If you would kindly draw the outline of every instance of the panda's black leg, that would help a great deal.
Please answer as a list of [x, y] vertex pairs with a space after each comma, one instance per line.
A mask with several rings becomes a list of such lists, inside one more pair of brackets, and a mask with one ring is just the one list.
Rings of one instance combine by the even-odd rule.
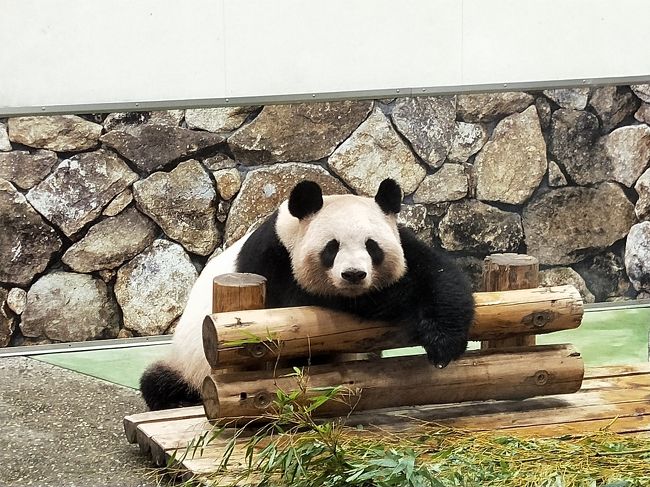
[[[446, 367], [450, 362], [457, 359], [467, 350], [469, 329], [474, 319], [474, 304], [471, 290], [461, 274], [451, 267], [447, 267], [446, 272], [448, 276], [440, 276], [439, 280], [434, 283], [433, 290], [427, 301], [421, 302], [420, 315], [415, 329], [420, 342], [426, 351], [430, 362], [440, 368]], [[453, 282], [449, 282], [449, 278], [453, 278]]]
[[145, 370], [140, 380], [140, 390], [145, 401], [150, 410], [158, 410], [189, 406], [199, 404], [201, 401], [200, 393], [188, 384], [179, 373], [167, 365], [158, 361]]
[[423, 319], [416, 325], [416, 332], [418, 336], [418, 340], [423, 346], [427, 354], [428, 360], [434, 365], [439, 368], [444, 368], [452, 361], [457, 359], [465, 352], [467, 345], [467, 334], [459, 330], [455, 333], [445, 330], [441, 330], [439, 325], [432, 320]]
[[393, 304], [401, 317], [411, 325], [414, 339], [424, 347], [431, 363], [440, 368], [447, 366], [451, 361], [460, 357], [466, 351], [469, 330], [474, 318], [474, 305], [472, 292], [469, 282], [450, 258], [418, 240], [410, 230], [400, 228], [400, 237], [407, 263], [408, 273], [405, 279], [395, 286], [404, 295], [397, 298]]

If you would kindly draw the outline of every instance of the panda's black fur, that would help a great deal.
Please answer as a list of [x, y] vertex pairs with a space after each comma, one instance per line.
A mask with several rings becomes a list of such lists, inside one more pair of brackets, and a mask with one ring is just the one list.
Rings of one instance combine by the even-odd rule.
[[[474, 304], [469, 282], [449, 257], [418, 240], [412, 231], [402, 226], [395, 229], [395, 216], [399, 212], [401, 201], [401, 190], [393, 180], [386, 180], [381, 185], [375, 198], [376, 206], [365, 214], [369, 217], [385, 214], [379, 221], [392, 221], [393, 250], [401, 248], [406, 265], [403, 274], [390, 284], [372, 288], [358, 295], [346, 296], [336, 290], [324, 293], [306, 291], [298, 282], [290, 250], [283, 244], [279, 222], [280, 209], [275, 212], [247, 238], [236, 255], [235, 271], [259, 274], [267, 278], [267, 306], [272, 308], [307, 305], [315, 305], [351, 313], [363, 318], [390, 322], [398, 326], [408, 327], [415, 341], [424, 347], [432, 364], [441, 368], [464, 353], [467, 345], [468, 331], [474, 317]], [[199, 367], [207, 367], [200, 345], [200, 322], [189, 313], [184, 323], [186, 311], [178, 327], [185, 326], [185, 333], [174, 353], [187, 355], [183, 357], [175, 357], [175, 363], [192, 369], [192, 375], [165, 362], [156, 363], [147, 370], [141, 380], [141, 392], [150, 409], [170, 408], [198, 402]], [[303, 181], [293, 190], [283, 214], [294, 222], [309, 222], [312, 215], [317, 215], [323, 205], [323, 199], [320, 188], [315, 182]], [[372, 261], [372, 267], [383, 258], [383, 251], [373, 240], [374, 246], [366, 242], [367, 251]], [[320, 258], [325, 268], [338, 249], [338, 244], [328, 251], [326, 242], [318, 242], [322, 247]], [[205, 280], [201, 284], [197, 281], [198, 294], [207, 294], [209, 283]], [[194, 347], [187, 347], [188, 336]]]
[[474, 316], [474, 305], [469, 283], [449, 257], [432, 249], [418, 239], [410, 229], [400, 225], [399, 234], [407, 263], [408, 271], [404, 277], [391, 286], [356, 297], [319, 296], [307, 293], [298, 286], [292, 274], [289, 253], [281, 243], [275, 231], [277, 215], [276, 210], [251, 236], [244, 245], [238, 259], [238, 271], [259, 274], [267, 278], [267, 305], [272, 308], [294, 306], [315, 305], [348, 312], [364, 318], [403, 324], [412, 328], [414, 338], [427, 349], [428, 357], [432, 363], [444, 366], [464, 352], [467, 345], [467, 333]]
[[181, 373], [170, 366], [163, 363], [157, 362], [154, 366], [147, 369], [140, 382], [140, 390], [150, 410], [159, 410], [180, 407], [192, 406], [201, 402], [201, 396], [198, 390], [194, 389], [183, 377]]

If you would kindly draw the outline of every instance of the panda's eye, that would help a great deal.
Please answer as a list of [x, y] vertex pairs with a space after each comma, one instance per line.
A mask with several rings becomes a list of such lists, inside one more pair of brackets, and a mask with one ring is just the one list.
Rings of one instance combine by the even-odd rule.
[[379, 266], [383, 262], [384, 258], [384, 253], [377, 242], [372, 239], [366, 239], [366, 248], [372, 260], [373, 266]]
[[320, 253], [320, 257], [321, 263], [324, 267], [329, 269], [333, 266], [335, 258], [339, 250], [339, 241], [333, 239], [328, 242]]

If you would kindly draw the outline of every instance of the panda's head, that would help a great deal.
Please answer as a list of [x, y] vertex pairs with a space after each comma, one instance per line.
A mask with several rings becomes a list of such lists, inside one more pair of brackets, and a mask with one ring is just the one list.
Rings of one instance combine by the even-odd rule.
[[293, 274], [299, 285], [308, 292], [319, 295], [353, 297], [391, 285], [406, 273], [406, 264], [397, 226], [397, 216], [401, 203], [401, 191], [399, 185], [391, 178], [382, 182], [374, 199], [351, 195], [323, 196], [319, 185], [310, 181], [302, 181], [292, 191], [289, 199], [280, 207], [276, 227], [277, 235], [290, 254]]

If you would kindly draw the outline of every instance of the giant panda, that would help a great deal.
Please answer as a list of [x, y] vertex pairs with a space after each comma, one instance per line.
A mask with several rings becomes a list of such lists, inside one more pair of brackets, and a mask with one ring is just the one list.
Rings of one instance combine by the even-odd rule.
[[199, 391], [203, 380], [210, 370], [202, 349], [202, 321], [211, 310], [212, 278], [218, 275], [231, 272], [258, 273], [267, 278], [267, 307], [315, 305], [348, 312], [366, 319], [381, 320], [408, 327], [414, 339], [424, 347], [431, 363], [441, 369], [465, 351], [474, 314], [473, 298], [468, 281], [449, 258], [418, 240], [410, 230], [396, 223], [401, 204], [401, 189], [393, 179], [385, 179], [373, 198], [350, 195], [323, 196], [320, 186], [316, 182], [304, 181], [297, 184], [286, 201], [259, 228], [245, 236], [208, 263], [195, 283], [174, 335], [169, 356], [146, 370], [141, 379], [141, 391], [149, 408], [155, 410], [200, 403]]

